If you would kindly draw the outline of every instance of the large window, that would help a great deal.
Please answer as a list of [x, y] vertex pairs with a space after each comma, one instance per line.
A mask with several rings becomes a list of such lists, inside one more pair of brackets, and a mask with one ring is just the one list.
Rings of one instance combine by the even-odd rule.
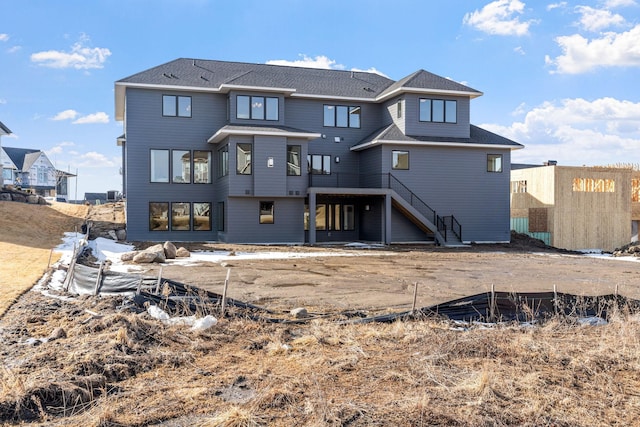
[[409, 170], [409, 152], [405, 151], [393, 150], [392, 153], [392, 170]]
[[308, 172], [312, 174], [321, 175], [329, 175], [331, 172], [330, 164], [331, 165], [331, 155], [324, 155], [312, 154], [307, 156], [308, 166]]
[[[351, 231], [355, 229], [355, 209], [353, 204], [333, 204], [317, 204], [314, 219], [317, 231]], [[305, 204], [304, 230], [309, 230], [309, 206]]]
[[500, 154], [488, 154], [487, 157], [487, 171], [490, 172], [502, 172], [502, 155]]
[[200, 183], [211, 183], [211, 151], [201, 151], [195, 150], [193, 153], [193, 182], [197, 184]]
[[287, 175], [292, 176], [301, 176], [301, 145], [287, 145]]
[[191, 117], [191, 96], [186, 96], [163, 95], [163, 116]]
[[196, 231], [211, 231], [212, 228], [211, 223], [211, 203], [203, 202], [197, 202], [193, 204], [193, 229]]
[[359, 106], [324, 105], [323, 125], [326, 127], [360, 128], [361, 106]]
[[260, 201], [259, 220], [259, 224], [274, 224], [274, 201]]
[[245, 143], [238, 143], [236, 147], [237, 154], [236, 158], [237, 162], [237, 174], [247, 175], [251, 175], [252, 163], [252, 145]]
[[149, 231], [168, 231], [168, 221], [169, 203], [163, 202], [149, 202]]
[[423, 122], [457, 123], [457, 101], [453, 100], [432, 99], [424, 98], [419, 98], [419, 120]]
[[171, 203], [171, 231], [185, 231], [191, 229], [191, 218], [190, 203], [178, 202], [180, 203]]
[[218, 150], [218, 164], [217, 173], [219, 177], [226, 176], [229, 174], [229, 158], [228, 145], [226, 145]]
[[279, 118], [279, 98], [275, 97], [252, 96], [238, 95], [236, 98], [236, 117], [239, 119], [265, 120], [272, 121], [277, 121]]
[[154, 182], [169, 183], [169, 150], [161, 150], [151, 149], [150, 152], [150, 181]]
[[190, 183], [191, 181], [190, 167], [191, 161], [191, 152], [183, 150], [172, 150], [172, 182], [177, 183]]

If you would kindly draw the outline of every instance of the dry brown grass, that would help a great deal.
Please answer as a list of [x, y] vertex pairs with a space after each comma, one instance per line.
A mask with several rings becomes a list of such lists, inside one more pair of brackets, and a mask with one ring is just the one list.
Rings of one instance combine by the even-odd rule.
[[[6, 366], [0, 373], [0, 421], [32, 419], [33, 425], [161, 425], [234, 426], [313, 426], [336, 425], [364, 426], [491, 425], [556, 425], [561, 426], [634, 425], [640, 416], [640, 317], [621, 314], [605, 326], [582, 326], [560, 318], [538, 327], [503, 326], [490, 329], [451, 330], [449, 323], [433, 320], [381, 324], [339, 325], [323, 319], [302, 325], [273, 325], [244, 320], [222, 321], [208, 331], [196, 333], [180, 327], [167, 327], [143, 314], [117, 313], [118, 300], [91, 298], [67, 302], [53, 302], [35, 293], [28, 293], [12, 308], [0, 334]], [[57, 325], [66, 329], [67, 337], [33, 347], [18, 343], [28, 338], [48, 336]], [[82, 311], [88, 308], [103, 315], [99, 318]], [[32, 308], [28, 317], [13, 316]]]
[[[0, 201], [0, 283], [2, 290], [0, 297], [0, 318], [15, 299], [31, 287], [41, 278], [47, 267], [52, 248], [60, 244], [64, 233], [80, 227], [88, 210], [87, 206], [62, 203], [54, 203], [50, 205], [32, 205], [16, 202]], [[56, 262], [60, 257], [54, 253], [50, 263]]]

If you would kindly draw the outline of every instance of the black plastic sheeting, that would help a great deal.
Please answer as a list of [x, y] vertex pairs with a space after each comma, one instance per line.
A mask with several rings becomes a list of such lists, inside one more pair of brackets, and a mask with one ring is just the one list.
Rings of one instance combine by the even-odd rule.
[[357, 322], [391, 322], [402, 319], [426, 317], [439, 317], [451, 320], [466, 322], [532, 322], [548, 319], [554, 316], [566, 316], [579, 318], [598, 317], [608, 320], [612, 313], [636, 312], [640, 311], [640, 301], [632, 299], [619, 295], [581, 296], [565, 293], [546, 292], [532, 293], [488, 292], [465, 297], [412, 311], [375, 316], [357, 320]]
[[[613, 312], [640, 312], [640, 301], [617, 295], [581, 296], [565, 293], [548, 292], [528, 293], [498, 292], [486, 292], [410, 311], [366, 317], [361, 311], [349, 311], [333, 314], [313, 314], [307, 319], [293, 319], [274, 317], [285, 314], [226, 297], [225, 306], [235, 308], [234, 312], [225, 314], [269, 322], [288, 323], [302, 323], [321, 317], [340, 317], [344, 323], [388, 322], [435, 317], [464, 322], [528, 322], [544, 320], [554, 316], [589, 317], [599, 317], [606, 320]], [[173, 315], [204, 313], [208, 314], [213, 307], [221, 305], [222, 295], [168, 279], [148, 278], [135, 275], [104, 270], [75, 263], [67, 285], [67, 291], [74, 294], [110, 294], [135, 293], [133, 304], [142, 309], [148, 304], [154, 304]]]

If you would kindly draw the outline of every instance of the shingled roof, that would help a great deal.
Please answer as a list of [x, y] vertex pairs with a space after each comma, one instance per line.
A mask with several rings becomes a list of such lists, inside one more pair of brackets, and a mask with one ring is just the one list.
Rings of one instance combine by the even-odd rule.
[[37, 159], [42, 152], [39, 150], [8, 147], [3, 147], [4, 151], [18, 170], [24, 171], [29, 169]]
[[414, 73], [396, 82], [379, 74], [370, 72], [312, 68], [183, 58], [174, 60], [127, 77], [116, 82], [116, 116], [120, 118], [123, 106], [124, 93], [123, 88], [127, 86], [138, 87], [163, 87], [180, 90], [195, 90], [227, 93], [231, 89], [253, 88], [264, 91], [280, 92], [293, 96], [350, 99], [379, 102], [402, 91], [423, 93], [430, 92], [444, 94], [449, 93], [473, 97], [480, 96], [481, 92], [449, 79], [421, 70]]
[[363, 150], [381, 144], [388, 143], [436, 145], [440, 144], [444, 145], [461, 144], [472, 146], [495, 146], [508, 147], [512, 149], [517, 149], [524, 148], [523, 145], [509, 139], [493, 133], [474, 125], [470, 125], [470, 138], [423, 136], [417, 136], [405, 135], [395, 124], [391, 124], [376, 131], [352, 147], [351, 150], [356, 151]]
[[10, 129], [7, 127], [1, 122], [0, 123], [0, 135], [8, 135], [12, 133]]

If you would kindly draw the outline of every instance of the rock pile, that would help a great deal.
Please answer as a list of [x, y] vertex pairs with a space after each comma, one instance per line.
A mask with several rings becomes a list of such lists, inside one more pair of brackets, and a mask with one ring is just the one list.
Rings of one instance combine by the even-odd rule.
[[625, 256], [631, 256], [640, 257], [640, 241], [636, 241], [628, 244], [620, 248], [615, 249], [612, 254], [612, 255], [616, 257]]
[[158, 244], [143, 250], [124, 253], [121, 257], [121, 261], [130, 261], [136, 263], [164, 263], [168, 259], [183, 258], [190, 257], [190, 252], [183, 247], [178, 248], [171, 242], [168, 241], [163, 244]]
[[44, 205], [48, 202], [41, 196], [17, 190], [11, 189], [2, 189], [0, 192], [0, 201], [12, 201], [33, 204], [37, 204]]

